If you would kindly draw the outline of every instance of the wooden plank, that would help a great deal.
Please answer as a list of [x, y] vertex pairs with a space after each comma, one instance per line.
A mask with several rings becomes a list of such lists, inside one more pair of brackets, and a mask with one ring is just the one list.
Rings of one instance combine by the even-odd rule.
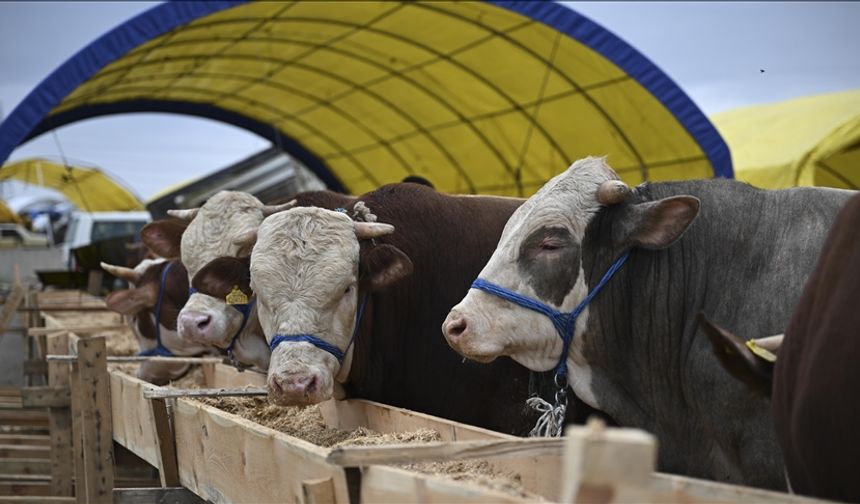
[[22, 403], [24, 407], [69, 407], [71, 394], [69, 387], [50, 386], [44, 387], [26, 387], [22, 389]]
[[527, 456], [540, 455], [561, 455], [565, 440], [557, 438], [528, 438], [513, 440], [468, 441], [454, 443], [448, 442], [437, 442], [417, 444], [396, 444], [369, 446], [343, 446], [332, 449], [326, 460], [330, 463], [346, 467], [358, 467], [376, 464], [394, 465], [427, 461], [477, 459], [486, 459], [498, 456], [515, 454]]
[[[53, 407], [49, 409], [49, 419], [51, 455], [51, 473], [52, 477], [51, 494], [55, 496], [73, 496], [73, 463], [72, 419], [70, 407]], [[48, 366], [48, 382], [50, 386], [69, 389], [69, 406], [72, 402], [70, 383], [70, 371], [67, 366], [51, 362]], [[47, 353], [68, 352], [68, 333], [62, 333], [46, 338]]]
[[352, 430], [359, 427], [365, 427], [378, 432], [407, 432], [422, 428], [436, 430], [440, 435], [442, 441], [486, 440], [507, 439], [522, 439], [486, 429], [476, 427], [405, 409], [365, 400], [351, 399], [342, 401], [330, 400], [319, 405], [325, 421], [328, 426], [344, 430]]
[[107, 368], [105, 338], [101, 337], [78, 339], [77, 346], [79, 379], [81, 388], [84, 392], [81, 396], [81, 417], [84, 463], [84, 482], [78, 481], [78, 486], [86, 489], [87, 502], [104, 503], [111, 503], [114, 484], [111, 424], [110, 391], [110, 380]]
[[8, 426], [15, 425], [37, 427], [47, 427], [48, 423], [48, 414], [46, 411], [38, 410], [14, 409], [0, 409], [0, 425]]
[[564, 441], [562, 502], [646, 502], [658, 500], [652, 491], [651, 480], [656, 462], [657, 452], [656, 440], [653, 435], [634, 429], [606, 429], [602, 422], [596, 421], [584, 426], [570, 426], [565, 429]]
[[111, 386], [111, 398], [113, 433], [113, 439], [118, 443], [154, 467], [159, 467], [159, 452], [157, 448], [157, 442], [155, 420], [148, 400], [143, 397], [143, 391], [149, 389], [158, 387], [135, 377], [113, 371], [110, 376]]
[[754, 502], [764, 504], [771, 503], [775, 504], [782, 503], [825, 503], [832, 502], [799, 495], [795, 495], [755, 488], [662, 473], [655, 473], [652, 477], [651, 486], [656, 491], [678, 496], [676, 501], [687, 502], [699, 501], [712, 502], [717, 500], [725, 502]]
[[72, 466], [74, 470], [74, 481], [78, 483], [75, 487], [75, 495], [79, 504], [87, 503], [86, 487], [84, 473], [84, 447], [82, 415], [83, 389], [81, 385], [80, 374], [77, 364], [73, 364], [71, 368], [69, 375], [70, 386], [71, 390], [71, 409], [70, 413], [72, 426], [72, 443], [73, 447], [72, 454]]
[[116, 324], [106, 325], [73, 326], [53, 327], [34, 327], [27, 330], [28, 336], [41, 336], [63, 332], [73, 332], [77, 334], [82, 334], [105, 331], [116, 331], [129, 329], [129, 326], [125, 324], [120, 325]]
[[0, 309], [0, 334], [4, 333], [6, 327], [10, 324], [16, 311], [20, 309], [20, 306], [24, 299], [27, 290], [18, 282], [16, 282], [7, 296], [4, 303]]
[[50, 437], [46, 435], [19, 434], [3, 433], [0, 436], [0, 445], [25, 445], [46, 446], [50, 446]]
[[144, 398], [153, 399], [158, 398], [163, 399], [168, 398], [191, 397], [222, 397], [245, 396], [266, 396], [268, 393], [266, 389], [258, 388], [225, 388], [203, 389], [185, 389], [162, 388], [158, 389], [150, 389], [144, 391]]
[[[154, 356], [108, 356], [105, 362], [117, 363], [154, 362], [181, 363], [190, 363], [194, 364], [215, 363], [221, 362], [224, 359], [216, 357], [176, 357]], [[67, 363], [73, 362], [77, 359], [75, 355], [64, 355], [50, 354], [45, 356], [48, 362]], [[81, 339], [74, 333], [72, 333], [72, 339]]]
[[130, 488], [114, 489], [114, 504], [148, 504], [159, 503], [182, 504], [205, 504], [205, 501], [201, 499], [189, 490], [181, 487], [174, 488]]
[[30, 458], [47, 459], [50, 455], [50, 447], [46, 446], [34, 446], [17, 444], [15, 445], [0, 445], [0, 458]]
[[29, 308], [27, 307], [21, 307], [16, 310], [19, 312], [38, 312], [43, 313], [66, 312], [94, 312], [92, 311], [102, 312], [113, 311], [103, 305], [43, 305], [36, 307]]
[[345, 473], [343, 469], [325, 463], [326, 450], [307, 442], [270, 429], [233, 415], [188, 399], [178, 399], [174, 411], [174, 423], [181, 484], [205, 499], [218, 502], [252, 503], [275, 502], [301, 502], [303, 492], [302, 483], [307, 480], [332, 479], [336, 502], [349, 503]]
[[34, 458], [0, 458], [0, 474], [49, 474], [50, 470], [50, 460]]
[[207, 377], [206, 382], [209, 387], [218, 388], [236, 388], [250, 385], [258, 387], [266, 387], [266, 375], [249, 370], [239, 372], [235, 367], [219, 363], [214, 365], [214, 372], [211, 378]]
[[[163, 487], [174, 487], [179, 486], [179, 479], [175, 443], [169, 420], [166, 401], [165, 399], [152, 399], [150, 403], [156, 431], [156, 440], [159, 457], [159, 464], [158, 464], [160, 480]], [[148, 392], [153, 390], [144, 390], [144, 395]]]
[[63, 497], [40, 495], [35, 497], [27, 496], [4, 496], [0, 497], [0, 504], [35, 504], [72, 503], [76, 500], [72, 497]]
[[0, 481], [0, 496], [48, 496], [50, 489], [50, 483], [45, 481], [31, 482], [22, 482]]
[[333, 482], [331, 478], [322, 478], [324, 479], [307, 480], [302, 482], [303, 502], [306, 504], [336, 504]]
[[87, 292], [93, 295], [99, 295], [101, 292], [101, 288], [103, 276], [103, 271], [97, 269], [95, 270], [90, 270], [88, 274]]
[[380, 466], [372, 466], [362, 470], [361, 487], [361, 502], [384, 503], [401, 503], [408, 502], [461, 504], [482, 503], [521, 503], [530, 501], [500, 492], [429, 475], [417, 474], [399, 468]]

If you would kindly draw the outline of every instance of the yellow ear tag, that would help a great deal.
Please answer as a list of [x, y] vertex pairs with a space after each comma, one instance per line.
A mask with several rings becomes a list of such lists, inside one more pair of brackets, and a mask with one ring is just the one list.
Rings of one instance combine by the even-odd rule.
[[248, 304], [248, 296], [241, 291], [238, 286], [234, 286], [230, 293], [226, 296], [225, 300], [227, 304], [233, 305], [242, 304]]
[[754, 340], [748, 340], [745, 345], [758, 357], [766, 361], [773, 363], [777, 360], [777, 356], [773, 353], [766, 349], [756, 344]]

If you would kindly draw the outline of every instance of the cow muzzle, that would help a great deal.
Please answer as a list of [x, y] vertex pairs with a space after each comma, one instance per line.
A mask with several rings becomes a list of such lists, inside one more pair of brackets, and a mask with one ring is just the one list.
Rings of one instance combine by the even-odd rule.
[[316, 404], [331, 398], [331, 386], [327, 384], [320, 373], [313, 371], [294, 373], [277, 372], [270, 375], [267, 381], [269, 398], [271, 402], [280, 406], [292, 406]]
[[213, 329], [212, 318], [210, 314], [202, 312], [189, 310], [187, 311], [183, 310], [180, 314], [178, 320], [178, 326], [179, 334], [181, 338], [188, 341], [203, 342], [209, 341], [212, 336]]
[[476, 324], [465, 314], [455, 308], [448, 315], [442, 326], [442, 331], [449, 345], [456, 351], [465, 357], [478, 362], [487, 363], [492, 361], [499, 356], [496, 352], [487, 353], [478, 348], [483, 345], [478, 345], [473, 329]]

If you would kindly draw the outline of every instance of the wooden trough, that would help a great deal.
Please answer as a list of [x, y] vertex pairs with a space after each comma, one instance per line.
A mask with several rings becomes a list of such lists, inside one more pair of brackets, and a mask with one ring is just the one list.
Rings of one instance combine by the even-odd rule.
[[[64, 467], [52, 464], [52, 484], [69, 502], [74, 482], [77, 502], [132, 502], [113, 490], [112, 440], [158, 469], [162, 487], [175, 490], [173, 502], [199, 502], [198, 497], [216, 503], [300, 502], [305, 503], [414, 502], [524, 502], [547, 501], [586, 502], [813, 502], [801, 497], [653, 472], [657, 448], [654, 438], [641, 431], [590, 426], [570, 428], [563, 439], [523, 439], [365, 400], [330, 401], [320, 406], [327, 426], [348, 431], [361, 426], [382, 433], [407, 432], [422, 428], [438, 431], [441, 441], [423, 444], [321, 447], [187, 397], [165, 398], [170, 388], [152, 385], [118, 370], [108, 370], [104, 338], [86, 336], [63, 330], [60, 320], [47, 315], [45, 323], [58, 331], [42, 331], [49, 354], [72, 354], [74, 360], [49, 362], [51, 389], [68, 388], [71, 406], [73, 465]], [[409, 462], [485, 459], [497, 472], [518, 474], [525, 496], [395, 466]], [[207, 388], [263, 387], [265, 376], [206, 361], [202, 364]], [[52, 430], [52, 444], [62, 444]]]

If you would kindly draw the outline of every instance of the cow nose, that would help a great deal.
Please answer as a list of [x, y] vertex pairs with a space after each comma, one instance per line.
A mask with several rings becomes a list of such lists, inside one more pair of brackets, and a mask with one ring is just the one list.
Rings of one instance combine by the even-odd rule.
[[317, 387], [317, 378], [315, 374], [311, 373], [301, 373], [299, 374], [281, 374], [276, 376], [273, 381], [275, 391], [288, 396], [296, 397], [300, 397], [313, 394]]
[[180, 315], [179, 320], [180, 324], [192, 334], [199, 335], [205, 332], [209, 326], [212, 319], [211, 315], [198, 312], [191, 311], [189, 312], [185, 312]]
[[452, 343], [457, 343], [465, 332], [467, 331], [468, 327], [467, 319], [463, 316], [452, 312], [447, 318], [443, 326], [443, 332], [448, 340]]

